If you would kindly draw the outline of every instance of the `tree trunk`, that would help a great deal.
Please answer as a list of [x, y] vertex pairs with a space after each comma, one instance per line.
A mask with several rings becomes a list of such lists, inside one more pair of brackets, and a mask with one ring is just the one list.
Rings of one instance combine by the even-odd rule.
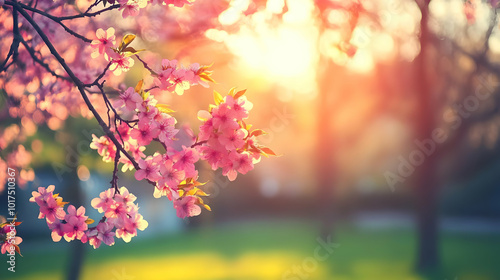
[[[416, 212], [418, 245], [416, 263], [416, 270], [421, 273], [427, 273], [437, 271], [439, 264], [438, 235], [438, 219], [437, 215], [438, 207], [438, 186], [436, 168], [437, 156], [432, 154], [424, 160], [423, 165], [416, 167], [415, 178]], [[415, 77], [416, 87], [418, 96], [417, 101], [416, 128], [416, 135], [418, 140], [430, 139], [435, 123], [433, 114], [434, 110], [431, 100], [431, 86], [426, 72], [428, 68], [426, 62], [428, 54], [429, 33], [428, 24], [429, 12], [428, 7], [430, 0], [426, 0], [420, 4], [420, 7], [422, 16], [420, 26], [420, 44], [421, 48], [420, 53], [415, 61], [416, 70]]]
[[318, 80], [319, 86], [316, 135], [315, 158], [315, 175], [317, 187], [317, 205], [318, 217], [320, 221], [320, 237], [324, 240], [332, 236], [335, 219], [335, 214], [333, 209], [334, 195], [334, 183], [337, 168], [334, 159], [333, 161], [336, 144], [335, 143], [335, 137], [333, 137], [331, 120], [333, 108], [332, 109], [331, 95], [329, 83], [333, 74], [333, 64], [330, 60], [326, 59], [326, 65], [321, 74]]
[[[67, 191], [67, 197], [66, 201], [68, 201], [78, 209], [83, 203], [83, 196], [80, 184], [80, 181], [77, 174], [77, 170], [79, 163], [79, 156], [77, 152], [77, 143], [80, 138], [76, 136], [79, 133], [71, 130], [71, 127], [78, 127], [72, 124], [73, 119], [69, 118], [66, 125], [69, 129], [64, 132], [68, 134], [68, 141], [65, 145], [66, 157], [65, 165], [69, 168], [67, 173], [62, 177]], [[70, 243], [70, 249], [67, 267], [66, 276], [66, 280], [79, 280], [84, 260], [85, 248], [89, 244], [83, 244], [80, 240], [75, 240]]]

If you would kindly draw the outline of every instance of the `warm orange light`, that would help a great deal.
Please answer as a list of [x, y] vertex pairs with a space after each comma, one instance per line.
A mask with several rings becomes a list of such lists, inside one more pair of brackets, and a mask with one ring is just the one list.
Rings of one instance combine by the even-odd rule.
[[234, 51], [243, 61], [246, 65], [257, 71], [261, 71], [263, 75], [271, 75], [279, 77], [293, 77], [302, 75], [309, 71], [312, 65], [314, 53], [314, 49], [308, 36], [296, 30], [285, 27], [280, 27], [274, 30], [268, 30], [261, 33], [257, 34], [249, 30], [242, 30], [239, 34], [231, 35], [227, 42], [230, 49]]
[[[243, 67], [262, 76], [271, 76], [275, 78], [300, 77], [314, 72], [314, 64], [317, 53], [316, 42], [316, 34], [313, 27], [314, 20], [311, 13], [312, 5], [310, 0], [298, 0], [289, 5], [289, 9], [283, 16], [283, 21], [278, 23], [268, 21], [274, 14], [281, 13], [284, 6], [284, 0], [271, 0], [267, 2], [266, 9], [258, 12], [246, 19], [251, 19], [243, 25], [236, 34], [228, 34], [222, 31], [212, 30], [207, 31], [206, 36], [216, 41], [225, 42], [232, 53], [239, 57]], [[242, 17], [242, 12], [248, 5], [247, 1], [234, 1], [232, 5], [220, 15], [219, 20], [221, 24], [226, 25], [232, 24]]]

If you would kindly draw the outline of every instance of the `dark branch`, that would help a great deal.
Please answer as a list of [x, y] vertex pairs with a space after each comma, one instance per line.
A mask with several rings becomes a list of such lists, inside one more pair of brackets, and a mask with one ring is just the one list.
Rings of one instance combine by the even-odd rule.
[[140, 168], [138, 164], [135, 160], [124, 148], [119, 142], [105, 123], [99, 114], [91, 103], [88, 97], [85, 92], [85, 88], [83, 83], [77, 78], [71, 69], [57, 51], [51, 42], [35, 21], [33, 19], [18, 3], [12, 2], [14, 7], [18, 9], [23, 16], [33, 27], [40, 36], [51, 52], [60, 64], [66, 71], [73, 82], [77, 87], [83, 99], [87, 106], [94, 116], [106, 134], [111, 140], [117, 148], [117, 152], [121, 151], [131, 162], [136, 170], [139, 170]]

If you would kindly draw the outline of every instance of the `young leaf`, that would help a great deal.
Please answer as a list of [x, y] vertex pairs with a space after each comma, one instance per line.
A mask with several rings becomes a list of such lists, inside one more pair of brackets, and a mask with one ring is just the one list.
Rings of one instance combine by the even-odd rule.
[[222, 95], [216, 91], [214, 89], [214, 92], [213, 92], [215, 104], [218, 105], [221, 103], [222, 103], [223, 99]]
[[135, 48], [131, 47], [127, 47], [121, 52], [127, 52], [126, 56], [130, 56], [136, 54], [140, 52], [145, 51], [145, 49], [136, 50]]
[[127, 48], [129, 44], [133, 42], [133, 41], [136, 37], [136, 36], [132, 34], [128, 34], [123, 37], [119, 50], [120, 48], [120, 51], [124, 51], [125, 48]]
[[141, 89], [142, 91], [143, 82], [145, 82], [141, 79], [137, 84], [135, 88], [135, 92], [140, 93]]
[[12, 245], [15, 247], [15, 251], [22, 257], [22, 253], [21, 255], [20, 249], [18, 245]]
[[267, 134], [266, 132], [260, 129], [256, 129], [252, 131], [250, 135], [251, 136], [258, 136]]
[[234, 96], [234, 98], [235, 100], [244, 95], [246, 91], [246, 89], [244, 90], [238, 91]]
[[169, 105], [163, 104], [157, 104], [156, 106], [159, 110], [160, 112], [167, 113], [167, 114], [175, 112], [175, 111], [169, 108]]
[[277, 156], [270, 148], [266, 147], [260, 147], [260, 148], [264, 153], [268, 155]]
[[235, 87], [234, 87], [230, 89], [229, 94], [230, 95], [234, 97], [235, 89]]
[[216, 83], [216, 81], [212, 78], [210, 77], [210, 73], [207, 74], [205, 71], [204, 73], [200, 74], [199, 75], [200, 78], [205, 81], [210, 82]]
[[211, 209], [209, 205], [205, 204], [203, 204], [203, 206], [206, 210], [211, 211]]

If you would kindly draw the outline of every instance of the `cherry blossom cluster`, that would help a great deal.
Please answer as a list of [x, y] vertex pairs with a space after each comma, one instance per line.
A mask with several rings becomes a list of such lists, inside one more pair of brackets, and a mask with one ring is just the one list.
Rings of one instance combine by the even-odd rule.
[[[122, 163], [122, 171], [136, 169], [134, 177], [138, 180], [145, 180], [155, 186], [153, 196], [157, 198], [165, 196], [172, 201], [178, 217], [183, 218], [200, 215], [202, 206], [210, 211], [209, 206], [204, 203], [202, 197], [208, 195], [199, 188], [204, 184], [198, 181], [198, 172], [195, 165], [199, 160], [206, 160], [214, 170], [221, 168], [224, 176], [231, 180], [236, 179], [238, 173], [245, 174], [254, 168], [254, 163], [258, 162], [262, 155], [275, 155], [271, 150], [258, 144], [257, 137], [265, 132], [258, 129], [253, 130], [245, 122], [253, 105], [244, 97], [245, 91], [236, 92], [233, 88], [225, 98], [218, 93], [214, 92], [215, 101], [216, 105], [211, 105], [209, 111], [200, 111], [198, 117], [203, 120], [198, 137], [194, 137], [193, 142], [181, 145], [173, 145], [179, 140], [175, 138], [179, 130], [175, 127], [177, 120], [169, 113], [173, 111], [166, 105], [159, 104], [154, 95], [142, 90], [142, 80], [135, 88], [131, 87], [121, 93], [115, 105], [120, 114], [129, 118], [117, 117], [121, 122], [114, 133], [122, 143], [125, 150], [137, 164], [135, 167], [131, 159], [117, 151], [115, 145], [108, 136], [94, 136], [90, 147], [96, 150], [105, 162]], [[145, 155], [146, 146], [154, 142], [160, 143], [164, 148], [163, 152], [158, 151], [151, 155]], [[164, 60], [164, 65], [171, 62]], [[174, 146], [183, 147], [175, 150]]]
[[[116, 138], [123, 142], [123, 147], [133, 158], [139, 167], [135, 173], [135, 179], [140, 180], [146, 180], [155, 186], [154, 197], [165, 196], [169, 199], [174, 201], [174, 207], [177, 211], [177, 215], [182, 218], [199, 215], [201, 211], [200, 205], [210, 210], [200, 197], [207, 195], [197, 187], [203, 185], [196, 181], [198, 174], [195, 164], [199, 159], [199, 152], [196, 146], [188, 147], [184, 146], [178, 151], [173, 148], [174, 138], [179, 130], [175, 128], [176, 119], [166, 112], [171, 112], [166, 105], [158, 104], [154, 96], [144, 91], [139, 87], [126, 89], [115, 104], [117, 108], [125, 115], [134, 115], [132, 120], [125, 120], [118, 126]], [[111, 161], [116, 160], [117, 154], [116, 147], [107, 136], [94, 137], [91, 148], [95, 149], [102, 156], [104, 161]], [[157, 152], [152, 155], [146, 156], [143, 152], [152, 141], [161, 143], [165, 149], [164, 154]], [[122, 171], [130, 170], [134, 168], [132, 161], [125, 156], [120, 156], [118, 162], [123, 164]], [[132, 121], [135, 125], [129, 126]]]
[[17, 236], [17, 232], [16, 227], [23, 222], [18, 222], [16, 218], [12, 219], [11, 221], [7, 221], [4, 216], [0, 216], [0, 250], [1, 254], [14, 254], [14, 251], [21, 255], [19, 245], [23, 241], [21, 237]]
[[[210, 76], [212, 72], [208, 70], [209, 66], [201, 66], [197, 63], [192, 64], [186, 68], [181, 65], [175, 60], [162, 59], [161, 69], [156, 72], [149, 68], [154, 78], [154, 82], [155, 86], [162, 90], [176, 93], [181, 95], [192, 86], [197, 85], [208, 87], [208, 82], [215, 82]], [[118, 47], [114, 47], [116, 43], [115, 29], [112, 26], [105, 31], [99, 28], [96, 32], [96, 38], [90, 43], [93, 50], [91, 55], [93, 59], [102, 55], [110, 64], [109, 68], [117, 77], [123, 72], [127, 72], [134, 65], [134, 61], [131, 56], [144, 50], [137, 50], [130, 46], [136, 36], [131, 34], [125, 35]]]
[[[143, 89], [144, 82], [142, 79], [135, 88], [131, 87], [121, 92], [119, 97], [112, 106], [116, 109], [111, 129], [115, 138], [119, 140], [123, 150], [119, 151], [112, 139], [106, 135], [98, 137], [94, 135], [90, 146], [97, 151], [105, 162], [115, 162], [115, 174], [119, 163], [121, 163], [123, 172], [135, 169], [135, 179], [144, 180], [155, 186], [153, 194], [156, 198], [164, 196], [173, 201], [178, 217], [183, 218], [200, 215], [202, 207], [210, 210], [201, 197], [208, 195], [199, 188], [203, 184], [198, 181], [198, 172], [195, 165], [201, 156], [211, 164], [214, 169], [223, 168], [223, 174], [233, 181], [238, 172], [244, 174], [253, 169], [253, 163], [259, 161], [262, 150], [258, 150], [255, 137], [263, 133], [260, 129], [254, 133], [248, 134], [249, 126], [242, 124], [252, 106], [243, 95], [244, 91], [236, 93], [232, 90], [224, 102], [214, 109], [216, 127], [212, 129], [212, 133], [208, 133], [210, 121], [204, 124], [200, 138], [191, 143], [178, 145], [181, 149], [174, 149], [175, 137], [179, 131], [175, 126], [178, 121], [171, 115], [172, 111], [166, 104], [160, 104], [151, 92]], [[214, 82], [208, 66], [200, 66], [197, 62], [185, 68], [175, 60], [163, 59], [159, 70], [153, 70], [141, 59], [137, 57], [150, 72], [153, 79], [153, 88], [181, 95], [192, 86], [197, 85], [208, 87], [208, 82]], [[130, 46], [136, 36], [128, 34], [123, 37], [119, 46], [115, 48], [116, 40], [114, 28], [96, 30], [96, 38], [91, 44], [93, 50], [92, 57], [96, 58], [102, 55], [109, 62], [110, 70], [117, 74], [127, 71], [134, 61], [131, 57], [142, 51]], [[144, 152], [152, 142], [159, 142], [164, 148], [164, 152], [157, 152], [148, 156]], [[221, 141], [213, 141], [219, 137]], [[213, 156], [219, 157], [216, 161]]]
[[135, 35], [125, 35], [122, 42], [118, 48], [114, 48], [116, 42], [115, 29], [112, 26], [105, 31], [99, 28], [96, 32], [96, 39], [91, 42], [91, 47], [94, 49], [91, 55], [93, 59], [101, 55], [110, 63], [109, 69], [117, 76], [121, 75], [123, 72], [127, 72], [134, 64], [134, 60], [130, 56], [138, 52], [136, 50], [127, 46], [135, 39]]
[[222, 174], [227, 177], [232, 181], [236, 179], [238, 173], [245, 174], [254, 168], [253, 164], [259, 162], [262, 154], [268, 153], [274, 155], [270, 149], [258, 145], [256, 137], [265, 133], [261, 130], [254, 130], [250, 132], [251, 125], [247, 125], [244, 120], [248, 118], [249, 112], [253, 106], [244, 95], [245, 91], [240, 91], [235, 93], [234, 88], [224, 99], [218, 92], [214, 93], [216, 105], [212, 105], [209, 111], [200, 111], [198, 114], [199, 119], [205, 122], [200, 127], [200, 133], [197, 139], [205, 143], [200, 149], [202, 155], [202, 159], [206, 160], [211, 166], [213, 170], [222, 168]]
[[94, 198], [91, 203], [94, 208], [104, 215], [95, 227], [89, 227], [94, 221], [85, 215], [86, 210], [82, 205], [77, 209], [74, 205], [69, 205], [66, 212], [63, 207], [69, 202], [64, 202], [62, 197], [53, 193], [55, 188], [53, 184], [45, 188], [40, 186], [37, 191], [33, 191], [30, 201], [36, 203], [40, 208], [39, 219], [45, 219], [49, 227], [52, 231], [51, 235], [54, 242], [59, 242], [63, 237], [67, 241], [79, 240], [83, 243], [89, 242], [96, 249], [103, 243], [111, 247], [115, 242], [114, 237], [121, 238], [126, 242], [130, 242], [131, 238], [137, 235], [137, 229], [143, 231], [149, 224], [144, 220], [142, 215], [138, 213], [139, 206], [133, 203], [136, 199], [135, 195], [129, 193], [125, 187], [118, 189], [110, 188], [100, 194], [98, 198]]
[[214, 82], [210, 76], [211, 72], [207, 70], [210, 66], [201, 66], [197, 63], [193, 63], [187, 68], [180, 66], [176, 60], [163, 59], [161, 70], [154, 76], [154, 83], [159, 89], [177, 93], [179, 95], [181, 95], [192, 86], [199, 84], [208, 89], [208, 85], [207, 81]]
[[[172, 201], [178, 217], [183, 218], [200, 215], [202, 207], [211, 210], [202, 199], [209, 195], [201, 189], [204, 183], [200, 182], [196, 164], [201, 160], [209, 160], [214, 169], [223, 168], [223, 174], [233, 181], [239, 173], [246, 174], [262, 155], [273, 155], [272, 151], [257, 144], [256, 137], [264, 132], [258, 130], [250, 131], [250, 126], [244, 123], [251, 106], [241, 92], [235, 93], [233, 89], [226, 99], [221, 96], [207, 113], [213, 119], [222, 120], [226, 112], [228, 120], [215, 125], [209, 134], [209, 117], [203, 123], [204, 130], [197, 138], [190, 129], [185, 130], [192, 138], [185, 143], [177, 138], [180, 130], [169, 106], [158, 102], [153, 93], [164, 91], [181, 95], [195, 85], [207, 86], [212, 81], [210, 67], [194, 63], [186, 67], [174, 60], [163, 59], [160, 66], [151, 68], [138, 54], [145, 50], [137, 50], [130, 45], [137, 37], [131, 33], [118, 40], [117, 35], [123, 32], [113, 16], [103, 16], [107, 11], [120, 10], [123, 17], [138, 16], [126, 29], [135, 34], [145, 34], [145, 30], [154, 30], [152, 22], [170, 18], [154, 9], [144, 9], [150, 5], [182, 7], [191, 4], [195, 0], [98, 0], [68, 4], [64, 1], [40, 0], [33, 4], [7, 0], [1, 2], [0, 18], [2, 42], [13, 42], [10, 48], [0, 48], [1, 57], [6, 57], [0, 63], [0, 86], [7, 95], [6, 103], [9, 117], [19, 119], [20, 123], [4, 129], [0, 136], [0, 152], [9, 153], [0, 160], [0, 167], [14, 163], [20, 169], [19, 186], [34, 179], [34, 172], [29, 167], [32, 155], [21, 143], [34, 134], [38, 125], [45, 124], [52, 130], [60, 130], [69, 116], [95, 118], [104, 131], [102, 136], [94, 135], [90, 145], [105, 161], [114, 163], [113, 177], [110, 188], [92, 200], [92, 206], [104, 215], [92, 228], [94, 221], [87, 216], [85, 208], [70, 205], [54, 192], [55, 186], [37, 188], [30, 200], [40, 207], [39, 218], [45, 220], [52, 233], [52, 238], [56, 243], [63, 238], [67, 241], [78, 240], [97, 248], [102, 244], [113, 245], [116, 237], [128, 242], [148, 225], [139, 213], [136, 198], [124, 187], [117, 187], [119, 166], [123, 172], [135, 170], [135, 179], [146, 181], [154, 186], [153, 196], [157, 198], [165, 196]], [[212, 9], [213, 2], [182, 14], [182, 23], [162, 25], [161, 33], [168, 37], [172, 32], [187, 31], [192, 34], [202, 34], [213, 25], [207, 18], [216, 18], [221, 9]], [[129, 71], [138, 60], [151, 74], [135, 86], [125, 90], [123, 73]], [[34, 140], [31, 147], [38, 154], [43, 148], [41, 141]], [[159, 143], [165, 149], [149, 154], [145, 153], [148, 146], [157, 148]], [[107, 92], [108, 88], [118, 89], [120, 96], [116, 100]], [[3, 171], [7, 168], [0, 168], [0, 183], [6, 180]], [[0, 237], [10, 232], [2, 227]], [[88, 56], [101, 59], [81, 59]], [[108, 25], [107, 29], [97, 28]]]

